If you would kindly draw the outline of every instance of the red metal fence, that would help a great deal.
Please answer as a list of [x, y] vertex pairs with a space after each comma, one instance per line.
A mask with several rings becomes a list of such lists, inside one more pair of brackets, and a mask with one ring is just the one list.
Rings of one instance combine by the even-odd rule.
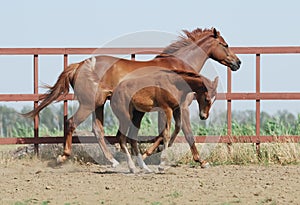
[[[260, 75], [261, 69], [261, 56], [265, 54], [300, 54], [300, 47], [234, 47], [233, 49], [236, 54], [251, 54], [256, 56], [256, 87], [255, 92], [248, 93], [232, 92], [232, 78], [230, 69], [228, 69], [227, 76], [227, 92], [218, 94], [218, 100], [227, 100], [227, 135], [223, 136], [196, 136], [195, 139], [197, 143], [220, 143], [233, 143], [237, 142], [246, 143], [255, 143], [257, 144], [265, 142], [300, 142], [300, 136], [261, 136], [260, 131], [260, 110], [261, 100], [300, 100], [300, 92], [295, 93], [295, 92], [266, 93], [260, 92], [260, 85], [261, 79]], [[68, 55], [111, 54], [130, 54], [133, 59], [136, 54], [156, 54], [161, 52], [162, 48], [103, 48], [99, 49], [91, 48], [0, 48], [0, 55], [32, 55], [33, 57], [34, 83], [33, 81], [34, 93], [32, 94], [0, 94], [0, 101], [33, 101], [35, 108], [38, 104], [39, 97], [38, 88], [39, 56], [42, 55], [63, 55], [64, 59], [64, 68], [66, 68], [68, 64]], [[232, 136], [232, 100], [252, 100], [256, 102], [256, 136]], [[39, 127], [38, 116], [34, 120], [34, 137], [12, 138], [0, 138], [0, 144], [35, 144], [36, 150], [38, 150], [38, 144], [57, 143], [63, 143], [65, 137], [39, 137]], [[96, 142], [95, 136], [80, 138], [74, 135], [73, 140], [74, 143], [92, 143]], [[64, 120], [66, 121], [68, 114], [68, 100], [73, 100], [73, 95], [69, 94], [64, 100]], [[116, 142], [115, 138], [107, 136], [108, 141], [112, 143]], [[178, 137], [176, 142], [183, 142], [185, 141], [183, 137]]]

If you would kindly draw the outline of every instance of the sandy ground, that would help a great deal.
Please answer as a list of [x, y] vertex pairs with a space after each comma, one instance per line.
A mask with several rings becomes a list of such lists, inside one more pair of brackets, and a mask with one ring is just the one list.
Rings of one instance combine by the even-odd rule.
[[[68, 162], [62, 166], [58, 167], [52, 167], [52, 161], [42, 161], [38, 159], [21, 159], [23, 160], [2, 161], [0, 164], [0, 204], [106, 204], [116, 205], [125, 204], [140, 204], [153, 205], [176, 204], [180, 205], [185, 204], [300, 204], [300, 165], [278, 166], [260, 166], [256, 165], [244, 166], [214, 166], [207, 169], [185, 165], [170, 168], [164, 173], [147, 173], [132, 174], [128, 173], [126, 164], [122, 164], [119, 168], [115, 169], [111, 168], [107, 165], [99, 165], [91, 163], [83, 165], [77, 162]], [[150, 165], [151, 169], [156, 169], [156, 165]]]

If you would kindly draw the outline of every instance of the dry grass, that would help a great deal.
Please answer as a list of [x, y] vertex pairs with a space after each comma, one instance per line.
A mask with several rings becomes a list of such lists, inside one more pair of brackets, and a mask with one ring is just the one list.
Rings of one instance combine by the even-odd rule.
[[[300, 143], [262, 143], [260, 146], [260, 151], [261, 152], [257, 153], [255, 144], [236, 143], [231, 145], [223, 144], [211, 144], [210, 146], [204, 145], [198, 145], [198, 147], [202, 152], [204, 158], [208, 161], [214, 165], [239, 164], [237, 165], [258, 164], [262, 164], [266, 165], [275, 164], [285, 165], [292, 164], [300, 164]], [[184, 164], [188, 163], [193, 164], [192, 157], [189, 152], [179, 161]]]
[[[300, 143], [264, 143], [260, 145], [260, 151], [258, 155], [255, 144], [236, 143], [231, 145], [224, 144], [218, 143], [220, 144], [198, 144], [197, 146], [200, 151], [202, 158], [207, 160], [213, 165], [217, 165], [236, 164], [240, 165], [255, 164], [261, 164], [265, 165], [276, 164], [282, 165], [295, 164], [300, 164]], [[73, 147], [73, 153], [70, 160], [82, 163], [92, 163], [107, 164], [110, 163], [106, 160], [101, 151], [99, 145], [95, 144], [75, 144]], [[2, 163], [16, 159], [25, 158], [30, 158], [35, 157], [32, 144], [27, 146], [0, 146], [0, 163]], [[174, 144], [167, 153], [167, 157], [172, 164], [189, 164], [193, 166], [197, 166], [196, 162], [193, 162], [191, 153], [187, 144], [184, 143], [180, 144]], [[62, 153], [63, 149], [62, 145], [52, 144], [54, 145], [40, 145], [39, 159], [44, 160], [55, 160], [58, 155]], [[120, 161], [126, 161], [123, 153], [119, 151], [117, 146], [110, 146], [111, 151], [113, 152], [116, 159]], [[146, 160], [146, 163], [159, 163], [160, 152]], [[144, 150], [150, 144], [143, 144], [141, 150]]]

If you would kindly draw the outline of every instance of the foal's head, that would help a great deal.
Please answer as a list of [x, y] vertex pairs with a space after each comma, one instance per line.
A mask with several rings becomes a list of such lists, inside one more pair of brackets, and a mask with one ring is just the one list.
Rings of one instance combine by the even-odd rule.
[[217, 76], [213, 82], [205, 78], [204, 77], [203, 82], [206, 88], [206, 89], [203, 93], [203, 90], [198, 92], [196, 92], [196, 99], [198, 103], [199, 109], [199, 116], [201, 120], [206, 120], [209, 116], [209, 111], [213, 103], [214, 103], [217, 92], [218, 78]]

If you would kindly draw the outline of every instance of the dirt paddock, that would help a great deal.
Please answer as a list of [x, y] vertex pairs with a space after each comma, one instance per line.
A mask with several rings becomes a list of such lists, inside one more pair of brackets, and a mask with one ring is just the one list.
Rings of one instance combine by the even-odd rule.
[[[220, 166], [213, 166], [207, 169], [203, 169], [186, 165], [171, 167], [164, 173], [147, 173], [132, 174], [128, 173], [126, 164], [122, 163], [120, 167], [116, 169], [111, 168], [107, 165], [99, 165], [92, 163], [82, 164], [70, 161], [62, 166], [56, 167], [51, 166], [51, 160], [46, 161], [38, 159], [19, 159], [17, 160], [3, 160], [0, 164], [0, 177], [1, 187], [0, 192], [1, 200], [1, 204], [113, 204], [117, 205], [124, 204], [144, 204], [149, 205], [180, 204], [300, 204], [300, 169], [299, 165], [278, 166], [280, 165], [264, 166], [255, 165], [243, 166], [232, 165]], [[156, 169], [156, 165], [149, 165], [152, 169]]]

